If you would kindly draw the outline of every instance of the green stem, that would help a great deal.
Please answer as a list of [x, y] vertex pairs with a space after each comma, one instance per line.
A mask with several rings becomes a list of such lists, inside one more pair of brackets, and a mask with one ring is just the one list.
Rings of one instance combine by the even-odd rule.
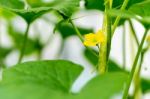
[[[2, 59], [0, 59], [0, 71], [3, 66], [2, 65]], [[0, 32], [0, 48], [1, 46], [1, 33], [3, 32]], [[0, 51], [0, 56], [1, 54], [1, 49]], [[0, 25], [1, 27], [1, 23]]]
[[28, 35], [30, 24], [28, 22], [27, 26], [23, 40], [23, 44], [21, 50], [21, 52], [19, 58], [18, 63], [21, 63], [22, 59], [24, 55], [27, 42]]
[[[3, 62], [1, 58], [0, 60], [0, 82], [2, 79], [2, 72], [1, 74], [3, 67]], [[1, 42], [2, 37], [1, 33], [3, 32], [0, 32], [0, 48], [1, 46]], [[1, 54], [1, 49], [0, 51], [0, 56]], [[0, 26], [1, 28], [1, 23]]]
[[[140, 72], [143, 61], [143, 50], [141, 53], [141, 57], [140, 64], [137, 66], [140, 66], [136, 68], [134, 78], [133, 77], [134, 81], [133, 79], [135, 90], [134, 88], [133, 97], [135, 99], [139, 99], [140, 97], [140, 91], [141, 93], [140, 88]], [[134, 29], [133, 24], [131, 20], [129, 20], [130, 29], [133, 36], [136, 42], [136, 44], [139, 48], [139, 43], [136, 33]]]
[[70, 22], [77, 34], [81, 41], [83, 42], [84, 40], [80, 32], [76, 26], [74, 24], [70, 18]]
[[123, 44], [122, 43], [123, 50], [123, 69], [125, 69], [126, 63], [126, 32], [125, 23], [123, 26], [123, 37], [122, 38], [123, 42], [122, 40]]
[[124, 91], [123, 95], [123, 99], [127, 99], [130, 86], [135, 72], [138, 61], [139, 58], [141, 53], [142, 49], [146, 36], [148, 32], [148, 30], [147, 28], [142, 38], [142, 40], [138, 49], [138, 51], [135, 58], [134, 63], [133, 63], [131, 72], [129, 76], [129, 78], [127, 82], [127, 84]]
[[131, 29], [131, 31], [135, 39], [137, 46], [139, 46], [139, 43], [138, 38], [134, 29], [133, 24], [131, 21], [132, 20], [129, 20], [129, 24]]
[[98, 70], [100, 74], [104, 74], [107, 70], [107, 42], [104, 42], [103, 44], [102, 42], [99, 50], [99, 54], [98, 65]]
[[42, 57], [42, 50], [38, 50], [37, 55], [37, 60], [40, 61]]
[[134, 77], [135, 81], [135, 89], [133, 95], [133, 99], [140, 99], [140, 97], [139, 97], [141, 93], [141, 88], [140, 84], [141, 84], [140, 74], [142, 66], [144, 59], [144, 57], [149, 48], [149, 46], [145, 48], [144, 48], [141, 53], [141, 57], [139, 65], [139, 68], [138, 66]]
[[[119, 15], [115, 20], [114, 25], [113, 23], [112, 33], [112, 37], [114, 33], [116, 28], [117, 28], [118, 25], [121, 18]], [[126, 9], [126, 8], [128, 4], [129, 0], [124, 0], [124, 1], [120, 10], [122, 10]]]
[[98, 65], [98, 70], [100, 74], [104, 74], [107, 70], [107, 63], [108, 61], [111, 48], [111, 18], [107, 13], [107, 12], [110, 8], [111, 10], [112, 4], [113, 1], [105, 1], [105, 11], [103, 25], [103, 32], [105, 33], [106, 37], [106, 41], [100, 44], [99, 54]]
[[[111, 50], [111, 17], [109, 15], [107, 15], [107, 57], [106, 57], [106, 61], [108, 61], [109, 58], [109, 55], [110, 55], [110, 50]], [[107, 10], [106, 10], [107, 11]], [[107, 13], [107, 12], [106, 13]]]
[[140, 85], [141, 81], [140, 76], [141, 69], [144, 58], [145, 52], [147, 52], [143, 49], [141, 53], [141, 57], [139, 67], [137, 67], [137, 69], [135, 73], [134, 79], [135, 83], [135, 87], [133, 95], [133, 99], [140, 99], [139, 95], [140, 95], [141, 90], [140, 89]]
[[[80, 32], [76, 26], [74, 24], [71, 19], [69, 21], [73, 27], [77, 34], [77, 35], [82, 42], [84, 41], [84, 40]], [[85, 46], [91, 53], [97, 57], [98, 57], [97, 53], [96, 53], [90, 48], [86, 46]]]

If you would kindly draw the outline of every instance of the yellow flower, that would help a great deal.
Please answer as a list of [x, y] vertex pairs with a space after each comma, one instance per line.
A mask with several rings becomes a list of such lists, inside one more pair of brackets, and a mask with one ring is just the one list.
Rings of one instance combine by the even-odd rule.
[[85, 39], [84, 44], [86, 46], [96, 46], [96, 45], [101, 43], [105, 41], [105, 37], [103, 31], [101, 30], [97, 31], [99, 32], [94, 33], [90, 33], [85, 35]]

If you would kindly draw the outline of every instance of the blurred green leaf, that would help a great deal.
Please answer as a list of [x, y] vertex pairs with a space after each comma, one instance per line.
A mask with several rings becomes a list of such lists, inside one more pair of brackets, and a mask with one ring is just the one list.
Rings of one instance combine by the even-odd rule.
[[[119, 71], [126, 72], [126, 71], [122, 69], [120, 65], [119, 65], [115, 62], [113, 60], [109, 60], [108, 63], [108, 71], [111, 72], [115, 72]], [[98, 60], [98, 58], [96, 56], [89, 52], [89, 50], [85, 49], [84, 52], [85, 58], [91, 63], [92, 63], [93, 66], [97, 66]], [[98, 53], [96, 50], [95, 53]], [[93, 51], [94, 51], [94, 50], [93, 49]]]
[[[98, 60], [98, 58], [94, 55], [87, 49], [84, 50], [84, 55], [87, 60], [94, 66], [97, 66]], [[94, 50], [93, 51], [98, 54], [98, 51]]]
[[8, 48], [0, 47], [0, 60], [2, 60], [10, 53], [12, 49], [10, 48]]
[[[14, 48], [19, 50], [19, 52], [22, 48], [24, 35], [23, 33], [18, 32], [11, 27], [13, 26], [11, 26], [7, 29], [9, 29], [9, 35], [11, 38], [14, 44]], [[43, 46], [39, 41], [38, 39], [32, 39], [28, 37], [27, 39], [27, 43], [26, 46], [27, 44], [25, 51], [25, 53], [23, 54], [27, 55], [31, 54], [35, 52], [37, 52], [41, 50], [42, 50]]]
[[121, 66], [114, 61], [113, 60], [109, 60], [108, 65], [108, 71], [111, 72], [118, 72], [116, 71], [120, 72], [118, 71], [125, 72], [127, 73], [127, 71], [122, 68], [121, 67]]
[[[104, 4], [104, 0], [86, 0], [86, 8], [89, 9], [94, 9], [104, 11], [105, 7]], [[112, 8], [116, 9], [120, 9], [120, 8], [122, 5], [124, 1], [125, 0], [113, 0], [113, 7]], [[139, 3], [147, 0], [129, 0], [129, 2], [127, 6], [127, 10], [128, 9], [133, 6], [137, 3]], [[112, 11], [114, 12], [110, 14], [114, 15], [113, 14], [113, 13], [116, 14], [118, 14], [113, 17], [115, 17], [119, 15], [121, 15], [123, 18], [125, 14], [122, 12], [122, 14], [117, 12], [119, 10], [115, 11], [116, 12]], [[118, 25], [122, 25], [125, 21], [125, 19], [121, 19]], [[115, 18], [112, 18], [112, 24], [115, 20]]]
[[[4, 8], [15, 13], [16, 13], [21, 16], [29, 23], [30, 23], [45, 13], [51, 10], [56, 10], [63, 14], [67, 16], [71, 16], [74, 11], [78, 8], [79, 2], [81, 0], [58, 0], [50, 1], [49, 3], [43, 4], [40, 5], [35, 7], [31, 5], [33, 5], [39, 3], [37, 2], [36, 1], [36, 0], [33, 0], [36, 2], [31, 1], [33, 2], [29, 2], [29, 0], [28, 1], [28, 9], [25, 9], [25, 7], [24, 3], [20, 2], [22, 1], [16, 0], [11, 0], [11, 3], [10, 0], [0, 0], [0, 7]], [[30, 8], [30, 6], [33, 7], [35, 8]], [[40, 0], [37, 0], [38, 1]]]
[[124, 85], [127, 79], [128, 75], [124, 73], [120, 72], [116, 72], [114, 73], [107, 73], [104, 75], [98, 76], [93, 79], [89, 82], [88, 83], [81, 91], [81, 95], [80, 93], [79, 98], [74, 98], [77, 99], [86, 99], [84, 98], [89, 99], [110, 99], [114, 96], [121, 93], [123, 91]]
[[[72, 24], [67, 23], [63, 21], [60, 22], [56, 25], [55, 30], [58, 30], [61, 34], [64, 39], [70, 36], [75, 35], [76, 35], [76, 33], [74, 29], [71, 25]], [[88, 33], [92, 33], [94, 31], [91, 29], [79, 27], [77, 27], [83, 36], [84, 35]]]
[[136, 4], [129, 9], [129, 11], [130, 11], [136, 15], [143, 17], [142, 18], [141, 22], [142, 20], [142, 22], [150, 24], [150, 5], [149, 7], [150, 3], [150, 0], [145, 0], [147, 1], [144, 1], [140, 3]]
[[89, 9], [96, 9], [104, 11], [105, 7], [104, 4], [104, 0], [86, 0], [86, 8]]
[[149, 7], [150, 3], [150, 0], [145, 0], [147, 1], [144, 1], [140, 3], [138, 3], [132, 6], [132, 8], [131, 6], [129, 10], [134, 13], [141, 16], [150, 16], [150, 5]]
[[150, 80], [143, 79], [142, 78], [141, 83], [142, 92], [145, 93], [149, 91], [150, 91]]
[[100, 76], [99, 75], [94, 78], [88, 82], [82, 90], [77, 94], [72, 94], [70, 90], [71, 90], [72, 85], [77, 78], [80, 74], [82, 70], [83, 70], [81, 66], [68, 61], [58, 60], [52, 60], [54, 61], [49, 61], [29, 62], [25, 63], [16, 65], [16, 66], [9, 69], [5, 69], [3, 75], [3, 79], [0, 83], [0, 94], [1, 98], [6, 99], [46, 99], [85, 99], [83, 98], [90, 99], [98, 99], [96, 98], [103, 99], [109, 99], [116, 94], [118, 94], [123, 90], [123, 86], [127, 78], [127, 75], [123, 73], [119, 72], [120, 73], [110, 73]]
[[136, 4], [132, 6], [127, 10], [122, 10], [124, 11], [113, 9], [108, 12], [111, 16], [117, 17], [115, 16], [120, 16], [120, 17], [125, 19], [128, 18], [126, 19], [130, 18], [134, 18], [139, 21], [145, 24], [150, 24], [150, 9], [149, 4], [150, 6], [150, 0], [146, 0], [148, 1], [144, 1]]
[[27, 0], [28, 4], [32, 7], [34, 8], [41, 7], [50, 7], [55, 10], [57, 10], [67, 16], [71, 16], [73, 12], [74, 12], [78, 9], [80, 0], [52, 0], [45, 2], [42, 0]]
[[26, 0], [29, 5], [34, 8], [37, 7], [45, 5], [47, 5], [47, 3], [46, 3], [42, 0]]
[[9, 54], [13, 49], [12, 48], [8, 48], [2, 47], [0, 45], [0, 67], [4, 67], [3, 68], [7, 66], [4, 64], [5, 58], [8, 56], [6, 55], [10, 55]]
[[24, 9], [24, 3], [22, 1], [18, 0], [0, 0], [0, 7], [4, 6], [2, 7], [8, 7], [14, 9]]
[[4, 18], [8, 20], [9, 19], [11, 19], [15, 16], [14, 13], [11, 12], [3, 9], [1, 7], [0, 10], [0, 17]]
[[[95, 9], [99, 10], [104, 11], [105, 7], [104, 4], [104, 0], [86, 0], [86, 8], [89, 9]], [[124, 1], [125, 0], [113, 0], [113, 7], [111, 8], [119, 9], [120, 9], [120, 8], [122, 5]], [[129, 2], [127, 6], [127, 8], [129, 8], [133, 6], [134, 4], [139, 3], [143, 1], [147, 1], [145, 0], [129, 0]]]
[[112, 9], [108, 11], [108, 15], [109, 14], [114, 17], [117, 17], [118, 16], [124, 19], [131, 18], [135, 18], [136, 17], [135, 14], [134, 15], [131, 11], [123, 10]]

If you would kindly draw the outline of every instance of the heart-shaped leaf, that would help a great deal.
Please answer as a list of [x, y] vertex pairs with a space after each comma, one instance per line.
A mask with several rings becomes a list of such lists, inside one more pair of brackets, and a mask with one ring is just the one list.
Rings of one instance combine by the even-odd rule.
[[72, 86], [72, 85], [82, 71], [82, 67], [81, 66], [68, 61], [60, 60], [50, 60], [52, 61], [47, 61], [29, 62], [21, 64], [15, 65], [17, 66], [7, 69], [5, 69], [3, 75], [3, 79], [0, 83], [0, 95], [2, 99], [21, 99], [19, 98], [26, 99], [45, 99], [43, 98], [50, 99], [85, 99], [83, 98], [90, 99], [110, 99], [113, 95], [118, 94], [123, 90], [123, 86], [127, 78], [127, 74], [123, 73], [110, 73], [100, 76], [99, 75], [94, 78], [88, 82], [82, 90], [77, 94], [72, 94], [70, 90]]
[[60, 60], [54, 60], [52, 61], [48, 61], [34, 62], [30, 62], [17, 65], [15, 67], [8, 69], [4, 70], [2, 83], [1, 81], [0, 84], [0, 92], [1, 98], [6, 99], [20, 99], [22, 96], [22, 99], [41, 99], [45, 98], [50, 99], [66, 99], [67, 94], [71, 94], [70, 89], [73, 83], [77, 78], [81, 72], [82, 71], [82, 67], [78, 65], [71, 62]]
[[[49, 2], [45, 4], [44, 3], [39, 6], [31, 6], [34, 5], [38, 2], [35, 1], [31, 3], [30, 1], [29, 3], [29, 0], [28, 1], [28, 7], [26, 10], [25, 7], [24, 3], [18, 0], [0, 0], [0, 7], [1, 7], [8, 10], [13, 12], [16, 13], [22, 17], [29, 23], [33, 22], [36, 19], [45, 13], [51, 10], [56, 10], [69, 17], [70, 16], [71, 16], [74, 11], [78, 8], [79, 4], [79, 1], [81, 0], [56, 0]], [[36, 0], [38, 1], [40, 0]], [[35, 8], [32, 8], [33, 7]]]

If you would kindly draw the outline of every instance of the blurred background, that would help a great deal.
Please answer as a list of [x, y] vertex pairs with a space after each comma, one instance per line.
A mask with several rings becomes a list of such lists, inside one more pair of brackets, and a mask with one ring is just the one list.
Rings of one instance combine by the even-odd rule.
[[[76, 82], [73, 87], [74, 92], [78, 92], [83, 85], [91, 78], [96, 75], [95, 70], [96, 68], [94, 63], [98, 61], [91, 56], [87, 54], [88, 52], [78, 37], [73, 29], [70, 24], [65, 24], [61, 26], [53, 33], [54, 26], [62, 19], [54, 12], [50, 12], [45, 14], [32, 23], [30, 27], [29, 32], [28, 42], [26, 47], [25, 56], [22, 62], [40, 60], [46, 60], [61, 59], [70, 60], [78, 64], [81, 64], [85, 69], [81, 76]], [[17, 63], [20, 53], [21, 46], [25, 30], [26, 30], [27, 24], [21, 17], [17, 15], [7, 11], [1, 9], [0, 12], [0, 66], [5, 68], [13, 66]], [[137, 50], [136, 43], [134, 39], [133, 41], [133, 36], [129, 27], [129, 22], [127, 21], [122, 25], [117, 28], [113, 37], [111, 50], [110, 59], [114, 65], [120, 66], [118, 67], [127, 69], [125, 70], [130, 70]], [[82, 31], [83, 35], [87, 33], [94, 32], [102, 28], [103, 18], [103, 12], [96, 10], [86, 10], [84, 7], [84, 0], [80, 2], [80, 11], [75, 12], [72, 17], [73, 21], [81, 31]], [[141, 71], [141, 75], [143, 78], [150, 79], [150, 51], [148, 51], [145, 56]], [[133, 25], [139, 40], [140, 41], [145, 30], [143, 26], [140, 23], [133, 19]], [[150, 93], [146, 93], [142, 99], [149, 99]], [[126, 52], [125, 58], [123, 56], [123, 52]], [[130, 92], [132, 95], [133, 88], [131, 88]], [[96, 47], [93, 49], [98, 50]], [[124, 60], [126, 61], [124, 64]], [[122, 41], [125, 40], [125, 42]], [[91, 59], [92, 57], [92, 63]]]

